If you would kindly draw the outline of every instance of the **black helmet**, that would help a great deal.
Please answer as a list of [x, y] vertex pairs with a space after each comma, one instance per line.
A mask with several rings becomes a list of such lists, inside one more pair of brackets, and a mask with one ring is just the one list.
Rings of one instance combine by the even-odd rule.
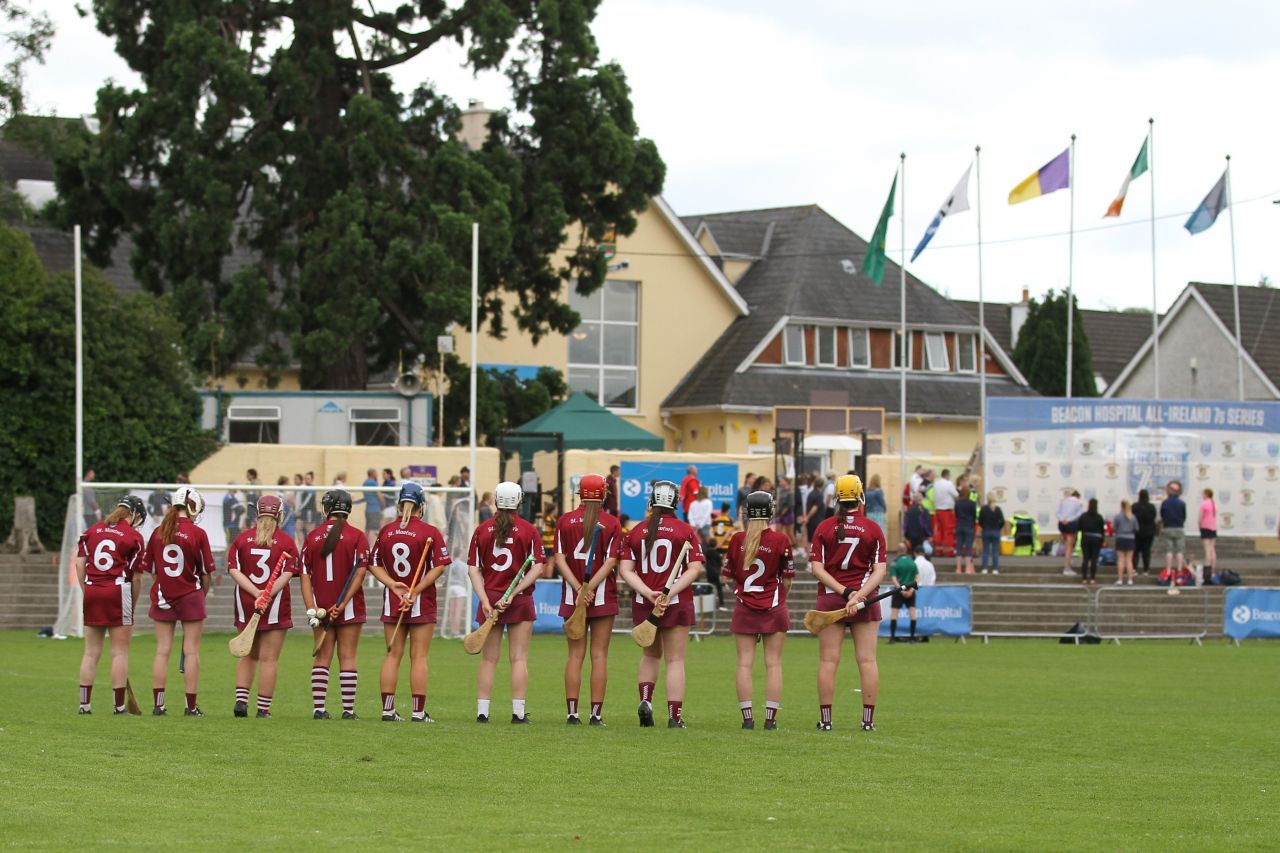
[[772, 518], [774, 507], [774, 500], [771, 493], [763, 491], [756, 491], [749, 494], [746, 499], [747, 516], [749, 520], [759, 519], [768, 520]]
[[322, 507], [326, 516], [334, 514], [349, 514], [352, 508], [352, 497], [346, 490], [335, 489], [326, 492], [322, 498]]
[[141, 498], [131, 494], [127, 494], [121, 498], [117, 504], [118, 506], [127, 508], [131, 514], [130, 522], [134, 527], [139, 526], [145, 521], [147, 514], [145, 505]]

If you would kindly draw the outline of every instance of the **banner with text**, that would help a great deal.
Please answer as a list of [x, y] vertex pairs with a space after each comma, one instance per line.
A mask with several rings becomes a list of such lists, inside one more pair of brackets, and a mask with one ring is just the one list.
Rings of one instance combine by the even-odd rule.
[[[621, 482], [620, 513], [628, 515], [634, 524], [645, 516], [652, 490], [652, 482], [656, 480], [670, 480], [679, 485], [687, 474], [688, 463], [666, 462], [622, 461], [620, 475]], [[718, 511], [721, 503], [729, 502], [732, 514], [737, 514], [738, 465], [722, 463], [697, 464], [699, 482], [707, 489], [714, 511]]]
[[1214, 489], [1220, 536], [1266, 536], [1276, 532], [1280, 502], [1280, 403], [1029, 398], [990, 398], [987, 403], [985, 445], [986, 487], [1009, 512], [1026, 512], [1035, 516], [1042, 531], [1056, 530], [1056, 507], [1069, 490], [1078, 489], [1085, 500], [1097, 497], [1100, 511], [1109, 518], [1118, 513], [1121, 499], [1135, 500], [1140, 489], [1148, 490], [1153, 503], [1162, 500], [1167, 482], [1180, 480], [1188, 507], [1187, 529], [1194, 535], [1203, 488]]
[[[534, 633], [540, 634], [551, 633], [562, 633], [564, 619], [558, 614], [562, 594], [562, 580], [538, 580], [533, 587], [533, 595], [536, 617], [534, 624]], [[472, 629], [480, 624], [474, 618], [479, 606], [478, 598], [472, 590], [470, 598]]]
[[[916, 635], [966, 636], [971, 633], [971, 591], [969, 585], [924, 586], [916, 590], [918, 618]], [[890, 598], [880, 602], [883, 619], [880, 626], [880, 636], [890, 636]], [[909, 632], [909, 609], [905, 607], [899, 611], [898, 631], [900, 636], [907, 636]], [[882, 587], [882, 592], [889, 587]]]
[[1232, 588], [1227, 590], [1224, 600], [1223, 631], [1228, 637], [1239, 640], [1254, 637], [1273, 638], [1280, 637], [1280, 589], [1270, 588]]

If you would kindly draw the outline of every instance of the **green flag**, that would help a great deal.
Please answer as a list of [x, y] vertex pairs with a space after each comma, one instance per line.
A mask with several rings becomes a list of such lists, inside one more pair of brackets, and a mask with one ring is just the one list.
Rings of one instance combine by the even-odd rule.
[[881, 285], [884, 276], [886, 259], [886, 239], [888, 224], [894, 212], [894, 201], [896, 193], [897, 174], [895, 172], [893, 183], [879, 220], [867, 250], [861, 269], [877, 286]]

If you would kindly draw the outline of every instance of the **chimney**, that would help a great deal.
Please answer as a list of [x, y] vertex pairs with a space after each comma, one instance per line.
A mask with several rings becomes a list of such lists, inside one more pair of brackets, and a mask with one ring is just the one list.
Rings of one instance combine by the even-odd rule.
[[1011, 329], [1010, 340], [1010, 348], [1016, 347], [1020, 331], [1028, 317], [1030, 300], [1028, 287], [1023, 286], [1021, 302], [1015, 303], [1010, 306], [1010, 325]]
[[469, 151], [477, 151], [483, 146], [489, 134], [488, 122], [493, 111], [486, 108], [482, 101], [472, 98], [468, 103], [468, 108], [461, 115], [461, 128], [458, 134], [458, 138]]

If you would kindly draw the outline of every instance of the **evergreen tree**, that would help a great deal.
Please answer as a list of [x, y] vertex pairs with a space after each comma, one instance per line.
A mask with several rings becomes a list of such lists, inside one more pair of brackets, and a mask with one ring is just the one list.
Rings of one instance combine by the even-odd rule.
[[[1018, 339], [1012, 355], [1014, 362], [1033, 388], [1044, 396], [1064, 396], [1066, 380], [1064, 367], [1066, 360], [1067, 297], [1065, 293], [1057, 294], [1051, 288], [1041, 302], [1031, 299], [1027, 318], [1018, 335]], [[1078, 397], [1097, 397], [1098, 393], [1089, 342], [1078, 306], [1073, 297], [1073, 340], [1072, 393]]]

